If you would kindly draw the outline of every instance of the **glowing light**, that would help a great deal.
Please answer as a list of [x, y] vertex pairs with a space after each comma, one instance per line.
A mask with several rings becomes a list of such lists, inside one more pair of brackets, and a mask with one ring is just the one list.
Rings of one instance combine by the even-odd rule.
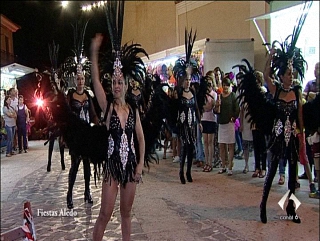
[[61, 4], [63, 8], [66, 8], [68, 6], [69, 2], [70, 1], [61, 1]]
[[103, 7], [106, 3], [108, 1], [98, 1], [96, 2], [95, 2], [91, 4], [84, 5], [81, 7], [82, 11], [90, 11], [94, 9], [94, 8], [98, 8]]
[[44, 103], [45, 102], [41, 99], [39, 97], [36, 101], [36, 105], [39, 107], [42, 107]]

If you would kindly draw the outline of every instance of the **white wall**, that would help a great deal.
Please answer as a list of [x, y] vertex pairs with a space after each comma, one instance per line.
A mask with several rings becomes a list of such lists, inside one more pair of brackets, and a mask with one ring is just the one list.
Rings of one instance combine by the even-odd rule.
[[248, 60], [253, 67], [254, 63], [254, 42], [250, 40], [224, 40], [218, 41], [210, 41], [206, 43], [204, 54], [204, 73], [210, 70], [212, 70], [216, 67], [220, 67], [223, 72], [231, 72], [238, 73], [238, 69], [232, 69], [233, 66], [239, 64], [245, 64], [240, 61], [244, 58]]

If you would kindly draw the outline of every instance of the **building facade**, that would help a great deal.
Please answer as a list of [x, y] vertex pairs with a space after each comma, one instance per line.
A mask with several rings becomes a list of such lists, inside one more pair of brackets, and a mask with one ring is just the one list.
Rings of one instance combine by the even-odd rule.
[[[265, 62], [266, 50], [256, 28], [253, 23], [249, 20], [252, 16], [265, 14], [270, 11], [270, 5], [264, 1], [127, 1], [125, 10], [123, 42], [131, 41], [140, 43], [149, 54], [152, 54], [176, 47], [184, 44], [184, 33], [186, 28], [190, 31], [191, 28], [197, 31], [197, 36], [196, 41], [201, 39], [220, 40], [245, 40], [254, 39], [254, 66], [258, 69], [263, 70]], [[260, 28], [264, 36], [268, 37], [269, 20], [259, 22]], [[219, 65], [219, 63], [212, 63], [212, 68]]]
[[13, 33], [20, 29], [20, 28], [21, 27], [14, 23], [1, 13], [1, 67], [10, 64], [14, 62], [15, 58], [14, 58], [13, 37]]

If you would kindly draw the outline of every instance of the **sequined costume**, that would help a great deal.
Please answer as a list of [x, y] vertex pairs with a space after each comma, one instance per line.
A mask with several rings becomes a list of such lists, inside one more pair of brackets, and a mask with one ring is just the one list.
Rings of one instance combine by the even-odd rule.
[[190, 99], [185, 98], [181, 95], [179, 103], [178, 118], [178, 126], [183, 143], [191, 144], [195, 144], [196, 140], [195, 141], [196, 123], [196, 101], [194, 96]]
[[70, 105], [71, 109], [80, 119], [84, 120], [88, 123], [90, 123], [89, 110], [89, 101], [88, 99], [81, 102], [79, 100], [72, 98], [70, 100]]
[[192, 90], [193, 97], [189, 99], [183, 97], [182, 92], [179, 94], [178, 117], [177, 124], [179, 132], [181, 142], [180, 163], [180, 170], [179, 174], [181, 183], [185, 183], [184, 176], [184, 165], [187, 157], [187, 167], [186, 176], [188, 181], [192, 183], [191, 171], [193, 155], [193, 152], [195, 148], [196, 142], [196, 125], [200, 122], [200, 118], [198, 110], [196, 98], [194, 93]]
[[[89, 203], [92, 203], [90, 192], [90, 181], [91, 171], [90, 162], [88, 157], [79, 155], [70, 147], [71, 163], [71, 167], [69, 173], [69, 181], [67, 199], [68, 204], [68, 208], [73, 208], [72, 201], [68, 201], [72, 196], [72, 192], [81, 160], [83, 160], [83, 171], [85, 182], [85, 200], [88, 200]], [[82, 92], [88, 97], [82, 102], [73, 98], [73, 94], [75, 93], [75, 89], [70, 89], [68, 93], [68, 98], [70, 107], [73, 112], [82, 120], [88, 123], [93, 122], [90, 118], [93, 114], [90, 115], [90, 109], [93, 108], [91, 97], [87, 91]]]
[[120, 120], [114, 108], [113, 107], [109, 122], [108, 151], [107, 160], [105, 168], [105, 180], [109, 182], [113, 179], [119, 183], [124, 186], [128, 182], [134, 182], [134, 174], [137, 164], [134, 142], [135, 120], [134, 114], [132, 108], [129, 108], [129, 114], [124, 129], [123, 129], [121, 125]]
[[278, 83], [275, 95], [274, 100], [276, 111], [276, 117], [274, 120], [274, 125], [272, 131], [271, 138], [269, 144], [269, 150], [272, 152], [270, 168], [268, 172], [265, 180], [263, 193], [261, 205], [266, 207], [266, 204], [272, 183], [277, 170], [280, 159], [287, 159], [289, 164], [289, 176], [288, 187], [290, 191], [290, 195], [295, 192], [296, 171], [299, 154], [299, 146], [296, 129], [298, 125], [298, 99], [299, 101], [298, 92], [300, 87], [298, 86], [293, 87], [290, 91], [294, 91], [296, 95], [296, 99], [291, 101], [287, 102], [279, 98], [280, 91], [283, 91], [281, 86]]

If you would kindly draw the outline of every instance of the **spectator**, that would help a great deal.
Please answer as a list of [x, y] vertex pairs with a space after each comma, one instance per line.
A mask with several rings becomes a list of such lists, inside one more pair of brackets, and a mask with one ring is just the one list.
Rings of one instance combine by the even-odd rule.
[[[11, 105], [17, 113], [18, 103], [18, 90], [14, 88], [10, 88], [9, 91], [8, 91], [11, 98]], [[12, 146], [14, 151], [18, 150], [17, 149], [18, 143], [17, 130], [15, 130], [13, 140]]]
[[235, 140], [235, 133], [234, 124], [239, 115], [240, 108], [234, 92], [232, 92], [230, 87], [231, 83], [230, 79], [224, 78], [222, 82], [223, 91], [221, 95], [221, 100], [218, 100], [215, 109], [220, 108], [220, 113], [218, 118], [219, 128], [218, 135], [218, 139], [220, 150], [220, 156], [222, 160], [222, 167], [218, 174], [221, 174], [227, 171], [227, 164], [228, 166], [228, 175], [231, 176], [232, 172], [234, 152]]
[[7, 135], [7, 142], [6, 157], [10, 157], [13, 155], [15, 155], [15, 152], [13, 150], [13, 140], [15, 133], [16, 128], [16, 124], [17, 114], [15, 110], [11, 105], [11, 97], [8, 95], [7, 95], [4, 100], [4, 105], [3, 109], [5, 126], [6, 131]]
[[214, 72], [215, 80], [216, 83], [215, 84], [217, 89], [222, 88], [222, 78], [224, 77], [224, 73], [223, 72], [220, 68], [221, 67], [215, 67], [213, 71]]
[[[257, 128], [255, 127], [257, 126], [253, 125], [252, 133], [253, 137], [253, 145], [255, 161], [255, 171], [252, 176], [253, 177], [257, 177], [261, 178], [265, 177], [266, 173], [266, 163], [267, 155], [266, 138], [263, 132]], [[263, 93], [266, 94], [266, 89], [263, 85], [264, 80], [263, 79], [263, 73], [259, 71], [255, 71], [257, 83]], [[280, 166], [281, 160], [279, 163], [279, 168]], [[280, 172], [280, 167], [279, 170]], [[284, 173], [283, 176], [284, 178]]]
[[[307, 101], [312, 101], [315, 97], [318, 92], [319, 94], [320, 78], [320, 68], [319, 63], [318, 61], [315, 65], [314, 73], [315, 79], [311, 80], [307, 83], [303, 92], [303, 96], [306, 100]], [[307, 155], [309, 160], [310, 168], [311, 174], [312, 172], [312, 167], [314, 163], [314, 160], [311, 149], [311, 146], [308, 141], [306, 141], [306, 145]], [[299, 176], [299, 179], [308, 179], [308, 178], [307, 174], [305, 169], [304, 173]], [[306, 138], [307, 138], [312, 135], [313, 135], [310, 130], [306, 129]], [[314, 182], [317, 182], [317, 178], [318, 178], [316, 171], [314, 172], [315, 178]]]
[[250, 115], [247, 115], [247, 107], [246, 105], [242, 105], [240, 111], [240, 126], [239, 131], [241, 132], [242, 136], [243, 158], [244, 156], [245, 162], [245, 166], [243, 170], [244, 175], [245, 174], [249, 171], [249, 167], [248, 163], [249, 159], [249, 151], [253, 144], [253, 138], [252, 131], [250, 125], [251, 125], [249, 121], [250, 117]]
[[214, 151], [214, 138], [216, 133], [217, 127], [216, 128], [217, 123], [216, 116], [213, 112], [213, 109], [215, 105], [217, 98], [217, 93], [214, 91], [215, 87], [215, 82], [214, 82], [212, 77], [207, 73], [206, 77], [207, 85], [207, 91], [206, 100], [205, 104], [203, 108], [203, 114], [201, 120], [201, 124], [202, 122], [203, 129], [202, 133], [204, 141], [205, 165], [203, 169], [204, 172], [211, 172], [212, 170], [213, 159]]
[[26, 154], [27, 152], [27, 123], [30, 121], [28, 108], [27, 107], [24, 103], [24, 99], [23, 95], [19, 95], [18, 101], [17, 120], [18, 141], [19, 153], [20, 155], [22, 152], [22, 139], [23, 141], [23, 149]]

